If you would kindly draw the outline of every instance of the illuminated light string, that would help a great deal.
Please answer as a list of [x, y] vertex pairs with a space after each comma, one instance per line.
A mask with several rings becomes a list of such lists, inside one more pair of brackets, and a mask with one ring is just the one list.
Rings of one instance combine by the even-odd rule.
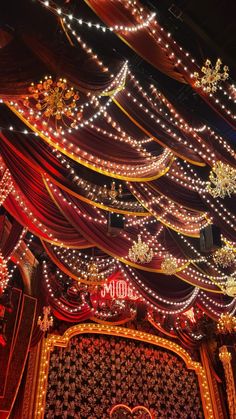
[[[69, 308], [58, 299], [55, 295], [52, 288], [48, 274], [47, 264], [46, 261], [43, 261], [43, 274], [45, 283], [48, 291], [51, 298], [53, 298], [56, 303], [64, 310], [69, 313], [78, 313], [85, 307], [89, 307], [89, 308], [93, 313], [93, 308], [90, 307], [87, 302], [86, 303], [82, 294], [82, 301], [81, 305], [76, 307], [75, 309], [71, 309]], [[58, 276], [63, 279], [63, 275], [58, 271], [57, 272]]]
[[[78, 176], [74, 176], [73, 181], [80, 187], [84, 187], [84, 190], [88, 191], [89, 193], [98, 195], [101, 194], [103, 187], [98, 186], [90, 183], [86, 180], [82, 179]], [[75, 170], [71, 168], [70, 164], [58, 150], [54, 148], [52, 148], [52, 152], [55, 153], [57, 158], [66, 168], [70, 170], [70, 174], [73, 175], [75, 174]], [[137, 202], [131, 202], [123, 201], [119, 199], [119, 202], [117, 199], [116, 203], [123, 207], [134, 209], [137, 211], [143, 211], [143, 209], [141, 205]], [[18, 133], [26, 135], [31, 135], [38, 136], [38, 133], [26, 130], [25, 128], [22, 132], [22, 130], [19, 130], [15, 129], [12, 125], [8, 128], [4, 127], [0, 127], [0, 130], [10, 131], [16, 133]], [[98, 196], [96, 196], [94, 200], [98, 200]], [[90, 189], [93, 188], [92, 190]], [[111, 204], [110, 202], [109, 205]]]
[[139, 24], [132, 26], [117, 25], [108, 27], [102, 25], [98, 23], [93, 23], [89, 21], [86, 21], [81, 18], [76, 17], [71, 14], [66, 13], [65, 11], [60, 8], [58, 8], [55, 2], [47, 0], [43, 1], [44, 0], [38, 0], [42, 5], [48, 8], [60, 16], [63, 16], [67, 18], [71, 21], [75, 22], [81, 26], [91, 29], [95, 29], [105, 33], [106, 32], [136, 32], [141, 30], [149, 26], [151, 22], [155, 19], [156, 13], [152, 13], [145, 18], [141, 14], [139, 17], [143, 22]]
[[29, 217], [31, 221], [37, 228], [40, 227], [40, 228], [53, 242], [58, 243], [58, 246], [64, 247], [68, 247], [64, 243], [59, 241], [56, 237], [54, 237], [52, 233], [49, 233], [48, 229], [36, 218], [31, 210], [27, 206], [23, 200], [22, 196], [20, 196], [18, 192], [14, 189], [13, 188], [12, 194], [18, 203], [25, 214]]
[[181, 145], [186, 145], [184, 146], [188, 147], [205, 159], [210, 159], [210, 155], [208, 156], [200, 150], [193, 146], [191, 142], [190, 141], [185, 139], [175, 132], [170, 128], [159, 118], [156, 119], [156, 115], [149, 111], [149, 109], [147, 108], [140, 102], [135, 98], [133, 97], [132, 96], [130, 92], [128, 92], [126, 96], [130, 97], [133, 103], [137, 103], [137, 106], [141, 109], [147, 114], [148, 114], [151, 119], [155, 119], [158, 124], [160, 124], [160, 127], [164, 129], [173, 138], [178, 141]]
[[[215, 270], [219, 275], [220, 276], [215, 277], [211, 275], [211, 276], [206, 274], [206, 275], [210, 280], [211, 278], [213, 279], [217, 281], [217, 282], [221, 280], [225, 280], [227, 279], [227, 275], [223, 274], [218, 268], [216, 265], [214, 265], [206, 259], [205, 261], [206, 263], [210, 268]], [[201, 255], [188, 241], [188, 240], [179, 233], [177, 233], [179, 237], [183, 240], [186, 245], [191, 248], [192, 251], [199, 257], [201, 257]], [[219, 283], [219, 287], [220, 287], [222, 283], [220, 281]], [[200, 276], [202, 275], [199, 271], [198, 274]], [[236, 274], [236, 272], [232, 274]], [[190, 269], [192, 269], [191, 267]]]
[[[71, 176], [73, 176], [73, 177], [72, 181], [79, 187], [83, 188], [86, 193], [87, 190], [89, 194], [94, 195], [95, 193], [95, 196], [94, 201], [98, 201], [98, 197], [101, 203], [101, 199], [98, 194], [101, 194], [103, 187], [98, 186], [88, 182], [87, 180], [81, 178], [80, 176], [76, 175], [76, 171], [72, 168], [70, 164], [59, 151], [54, 148], [53, 147], [52, 152], [56, 154], [56, 158], [59, 160], [61, 164], [69, 170]], [[133, 210], [134, 209], [137, 211], [143, 211], [143, 209], [139, 203], [137, 202], [129, 202], [123, 201], [119, 199], [119, 200], [120, 201], [116, 200], [116, 204], [120, 205], [123, 209], [123, 207]], [[111, 204], [110, 202], [109, 205]]]
[[[108, 172], [109, 171], [114, 168], [117, 175], [122, 176], [127, 175], [125, 176], [130, 176], [130, 172], [134, 172], [135, 176], [139, 175], [141, 176], [146, 174], [148, 170], [152, 169], [153, 162], [151, 166], [148, 164], [137, 167], [132, 166], [128, 165], [123, 165], [106, 161], [102, 159], [98, 158], [93, 155], [81, 150], [80, 148], [71, 143], [65, 138], [61, 141], [63, 145], [61, 147], [66, 153], [70, 153], [72, 157], [73, 156], [77, 156], [78, 152], [82, 152], [82, 156], [88, 160], [90, 159], [92, 165], [99, 170], [105, 170], [104, 166]], [[101, 114], [106, 111], [106, 107], [110, 105], [112, 101], [111, 97], [107, 102], [105, 106], [100, 107], [99, 111], [89, 119], [89, 120], [93, 120], [95, 117], [103, 115]], [[11, 102], [11, 105], [15, 107], [17, 111], [21, 114], [23, 114], [26, 119], [28, 119], [27, 115], [24, 114], [24, 110], [19, 107], [17, 103]], [[48, 131], [41, 130], [42, 134], [48, 138], [50, 144], [55, 145], [54, 141], [52, 140]], [[81, 126], [86, 125], [88, 120], [79, 125]], [[64, 144], [69, 142], [68, 149]], [[34, 123], [34, 126], [37, 130], [37, 125]], [[156, 164], [154, 164], [154, 168], [156, 168]], [[102, 162], [103, 166], [100, 166]], [[55, 143], [58, 145], [58, 142]]]
[[[175, 225], [171, 222], [167, 220], [166, 221], [165, 215], [169, 214], [168, 213], [172, 214], [173, 212], [173, 205], [174, 205], [171, 200], [168, 207], [165, 206], [167, 205], [163, 205], [164, 211], [161, 215], [157, 214], [157, 212], [151, 207], [152, 203], [146, 201], [145, 203], [143, 199], [139, 192], [135, 191], [134, 190], [133, 186], [129, 183], [129, 187], [131, 191], [134, 195], [138, 197], [138, 199], [144, 207], [146, 207], [151, 214], [156, 217], [159, 221], [164, 223], [165, 224], [166, 224], [175, 230], [180, 230], [180, 229], [187, 234], [188, 233], [199, 233], [200, 227], [196, 228], [186, 228]], [[160, 205], [160, 197], [158, 200], [155, 196], [155, 199], [154, 204], [159, 203]], [[201, 227], [205, 226], [209, 224], [209, 220], [208, 222], [204, 223]], [[185, 222], [184, 218], [182, 218], [182, 222]], [[189, 224], [192, 225], [191, 221]]]
[[[153, 204], [157, 203], [161, 206], [163, 207], [162, 201], [167, 201], [171, 209], [171, 213], [173, 213], [177, 216], [175, 217], [182, 216], [186, 224], [190, 224], [193, 222], [200, 222], [204, 220], [208, 214], [206, 214], [199, 216], [191, 216], [189, 212], [180, 204], [176, 204], [174, 203], [165, 196], [154, 197], [153, 195], [143, 183], [139, 184], [142, 186], [146, 193], [150, 198], [151, 203]], [[179, 212], [181, 208], [182, 212]], [[163, 206], [166, 208], [166, 205]], [[185, 213], [186, 215], [183, 214]]]
[[[31, 234], [27, 242], [24, 250], [14, 265], [9, 272], [9, 273], [7, 281], [4, 281], [1, 283], [1, 287], [3, 292], [12, 278], [16, 269], [24, 259], [25, 256], [28, 251], [29, 249], [30, 251], [30, 246], [33, 240], [34, 236], [34, 235]], [[11, 256], [6, 259], [6, 262], [9, 262], [11, 258], [18, 249], [22, 243], [24, 235], [25, 235], [27, 231], [26, 227], [22, 232], [18, 242], [14, 248], [11, 254]]]
[[[89, 257], [87, 254], [83, 255], [85, 260], [82, 259], [82, 254], [74, 249], [73, 251], [69, 251], [65, 249], [62, 251], [58, 248], [54, 246], [53, 249], [58, 258], [64, 263], [69, 266], [70, 269], [78, 275], [81, 275], [85, 280], [89, 275], [89, 279], [93, 277], [99, 279], [104, 279], [110, 276], [117, 268], [116, 263], [113, 258], [110, 260], [101, 259], [98, 257]], [[96, 263], [96, 265], [101, 272], [91, 273], [90, 274], [86, 268], [81, 268], [81, 265], [87, 265], [92, 263]]]
[[217, 307], [222, 308], [232, 308], [230, 307], [234, 306], [233, 308], [235, 309], [236, 305], [235, 305], [236, 303], [236, 298], [233, 298], [232, 301], [231, 301], [227, 304], [225, 304], [219, 303], [213, 300], [209, 297], [207, 295], [202, 289], [200, 292], [200, 295], [204, 295], [203, 296], [206, 300], [211, 301], [211, 303]]
[[[57, 189], [54, 186], [50, 181], [49, 179], [46, 179], [51, 190], [65, 202], [68, 204], [66, 205], [70, 205], [72, 206], [75, 211], [86, 220], [94, 223], [98, 223], [103, 225], [107, 225], [107, 219], [106, 217], [99, 209], [95, 208], [95, 211], [97, 215], [95, 218], [90, 216], [79, 210], [77, 206], [75, 205], [71, 205], [68, 201], [66, 198], [64, 198], [62, 193]], [[151, 245], [154, 245], [153, 242], [157, 240], [158, 237], [162, 230], [160, 228], [153, 237], [152, 235], [150, 239], [152, 240], [148, 239], [148, 243]], [[121, 230], [120, 235], [120, 236], [130, 241], [132, 241], [131, 237], [127, 234], [129, 233]], [[147, 231], [145, 227], [144, 226], [143, 231], [143, 232], [150, 236], [150, 232]], [[122, 217], [125, 222], [126, 217]], [[160, 244], [156, 243], [155, 244], [155, 246]]]
[[[176, 54], [172, 51], [174, 50], [171, 51], [172, 48], [169, 43], [166, 42], [164, 38], [163, 38], [159, 36], [156, 39], [158, 43], [160, 43], [170, 59], [173, 61], [175, 66], [179, 66], [182, 67], [185, 72], [188, 73], [188, 77], [192, 79], [194, 77], [193, 73], [189, 70], [188, 66], [182, 61], [186, 61], [186, 57], [190, 57], [187, 59], [190, 59], [192, 63], [195, 63], [195, 59], [191, 58], [189, 52], [183, 51], [183, 48], [178, 45], [174, 40], [172, 41], [180, 51], [180, 55], [184, 53], [184, 57], [183, 60], [179, 59], [177, 59]], [[209, 95], [212, 100], [214, 100], [215, 104], [222, 109], [222, 111], [234, 119], [236, 119], [236, 115], [232, 114], [230, 110], [226, 108], [226, 106], [220, 102], [221, 101], [217, 98], [211, 93]], [[155, 37], [156, 31], [156, 29], [153, 29], [152, 32]], [[171, 39], [171, 35], [169, 32], [166, 36]], [[160, 27], [161, 31], [166, 33], [164, 29], [165, 28]], [[226, 94], [228, 98], [232, 99], [232, 97], [228, 95], [227, 91]]]
[[[147, 305], [156, 311], [166, 314], [177, 314], [182, 312], [185, 311], [196, 298], [198, 294], [199, 290], [197, 287], [195, 287], [191, 296], [186, 301], [182, 303], [177, 302], [171, 302], [167, 300], [163, 299], [154, 292], [141, 281], [137, 276], [130, 268], [129, 266], [125, 265], [128, 270], [135, 279], [143, 289], [147, 292], [153, 297], [160, 300], [161, 302], [165, 302], [167, 304], [172, 304], [172, 306], [180, 306], [178, 305], [182, 304], [182, 307], [180, 309], [170, 310], [166, 309], [166, 310], [158, 308], [143, 297], [137, 290], [135, 291], [139, 296], [139, 297], [143, 299]], [[120, 264], [120, 268], [128, 283], [130, 283], [129, 277], [128, 276]], [[134, 290], [136, 289], [133, 286]]]
[[[163, 94], [156, 89], [153, 85], [150, 86], [151, 90], [151, 91], [155, 93], [157, 98], [163, 102], [165, 106], [169, 109], [171, 113], [174, 117], [176, 119], [175, 124], [181, 128], [186, 130], [190, 132], [191, 134], [194, 130], [194, 132], [201, 133], [205, 131], [209, 131], [212, 136], [224, 147], [231, 156], [235, 157], [235, 153], [233, 149], [229, 146], [229, 144], [218, 135], [216, 135], [214, 131], [209, 126], [205, 125], [199, 128], [195, 128], [186, 123], [180, 116], [176, 110], [170, 102], [165, 98]], [[206, 146], [203, 142], [201, 147], [206, 148]], [[150, 97], [146, 94], [148, 100], [150, 100]], [[213, 158], [212, 163], [213, 165], [215, 161]], [[207, 151], [213, 153], [211, 152], [213, 151], [208, 149]]]
[[[188, 147], [192, 149], [202, 157], [209, 160], [210, 162], [215, 161], [212, 155], [212, 150], [208, 149], [204, 150], [207, 151], [208, 155], [204, 154], [200, 149], [194, 148], [190, 141], [185, 140], [179, 136], [176, 138], [177, 134], [169, 128], [159, 119], [157, 119], [157, 123], [158, 122], [162, 128], [167, 128], [166, 131], [170, 133], [170, 135], [174, 136], [177, 140]], [[166, 112], [165, 114], [161, 107], [157, 107], [156, 103], [153, 103], [148, 94], [144, 92], [140, 84], [131, 73], [129, 73], [131, 79], [136, 87], [137, 87], [138, 91], [142, 93], [142, 95], [146, 101], [150, 102], [152, 107], [157, 108], [157, 110], [160, 114], [164, 113], [163, 118], [167, 119], [168, 122], [172, 120]], [[145, 111], [148, 115], [153, 119], [157, 117], [147, 108], [140, 102], [136, 98], [132, 97], [133, 103], [137, 103], [137, 105]], [[201, 139], [194, 131], [191, 135], [200, 143], [201, 147], [206, 148], [206, 146]], [[183, 125], [179, 125], [176, 121], [175, 125], [182, 129], [187, 127], [189, 132], [193, 131], [187, 124]], [[171, 111], [175, 116], [176, 119], [178, 115], [174, 109], [175, 108], [171, 108]], [[153, 85], [152, 87], [152, 91], [157, 92], [157, 88], [156, 90]], [[127, 97], [131, 97], [131, 93], [127, 93]]]
[[[236, 218], [234, 214], [233, 214], [227, 209], [224, 206], [217, 198], [211, 200], [206, 196], [205, 191], [205, 182], [201, 182], [204, 186], [203, 188], [198, 188], [198, 191], [201, 196], [202, 194], [202, 196], [207, 203], [208, 204], [219, 214], [226, 223], [230, 225], [230, 227], [235, 228], [236, 226], [236, 224], [233, 224], [232, 221], [228, 220], [228, 219], [212, 202], [212, 200], [214, 200], [222, 209], [226, 214], [234, 220], [236, 220]], [[195, 172], [191, 167], [185, 160], [184, 163], [187, 166], [188, 170], [194, 175], [195, 179], [197, 176]]]
[[[89, 48], [88, 48], [86, 44], [82, 42], [80, 37], [77, 35], [75, 31], [73, 31], [73, 35], [77, 37], [77, 41], [83, 46], [86, 51], [87, 52], [91, 54], [92, 58], [97, 59], [93, 57], [92, 50]], [[167, 55], [169, 52], [168, 47], [169, 49], [169, 44], [163, 42], [164, 50], [165, 48]], [[214, 101], [223, 109], [221, 110], [225, 110], [225, 105], [220, 104], [219, 100], [217, 99]], [[177, 66], [181, 64], [181, 60], [179, 59], [175, 61], [175, 65], [177, 65]], [[174, 55], [173, 51], [169, 57], [173, 60], [174, 56], [175, 58], [175, 53]], [[157, 39], [158, 43], [162, 42], [162, 38], [158, 37], [160, 38]], [[230, 110], [226, 110], [226, 111], [228, 115], [232, 114]], [[183, 70], [188, 71], [188, 69], [185, 65]], [[153, 28], [152, 33], [155, 34], [156, 30], [154, 29]], [[187, 52], [185, 54], [187, 58], [189, 55], [189, 53]], [[182, 48], [182, 47], [179, 47], [180, 51], [184, 50]], [[192, 57], [191, 61], [194, 63], [195, 61]], [[232, 117], [235, 119], [236, 118], [236, 114]], [[170, 35], [172, 34], [168, 33], [168, 37], [172, 36]], [[191, 74], [189, 70], [189, 77], [191, 77]], [[163, 27], [162, 29], [161, 27], [161, 31], [164, 31]], [[68, 27], [69, 30], [72, 30], [70, 29], [72, 28]], [[174, 43], [176, 44], [175, 40]], [[209, 95], [212, 96], [212, 94]]]
[[[228, 209], [227, 210], [224, 206], [217, 198], [214, 198], [218, 206], [220, 206], [225, 213], [225, 216], [212, 202], [213, 198], [210, 200], [205, 194], [205, 182], [200, 180], [189, 164], [185, 160], [184, 163], [194, 176], [194, 178], [187, 176], [187, 174], [184, 170], [180, 163], [176, 159], [176, 163], [182, 172], [182, 174], [172, 167], [168, 173], [165, 175], [170, 178], [175, 182], [179, 183], [180, 185], [190, 189], [198, 192], [207, 203], [210, 207], [214, 209], [230, 227], [235, 228], [234, 224], [229, 220], [227, 216], [231, 217], [234, 221], [236, 218]], [[178, 177], [185, 180], [186, 181], [180, 180], [179, 181]]]

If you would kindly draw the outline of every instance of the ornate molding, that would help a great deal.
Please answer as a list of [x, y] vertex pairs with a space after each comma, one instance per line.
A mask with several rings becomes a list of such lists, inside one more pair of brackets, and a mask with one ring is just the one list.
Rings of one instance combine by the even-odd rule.
[[53, 350], [54, 346], [66, 347], [73, 336], [86, 333], [95, 334], [102, 334], [127, 338], [137, 340], [167, 349], [175, 353], [183, 359], [188, 369], [194, 370], [197, 375], [201, 394], [203, 408], [205, 416], [209, 419], [214, 419], [212, 404], [205, 371], [202, 365], [198, 362], [193, 361], [188, 352], [177, 344], [166, 339], [147, 333], [120, 327], [97, 324], [78, 324], [68, 329], [63, 336], [55, 335], [50, 334], [43, 342], [41, 357], [37, 391], [36, 407], [34, 417], [36, 419], [42, 419], [44, 416], [44, 410], [47, 386], [47, 381], [50, 358], [50, 352]]

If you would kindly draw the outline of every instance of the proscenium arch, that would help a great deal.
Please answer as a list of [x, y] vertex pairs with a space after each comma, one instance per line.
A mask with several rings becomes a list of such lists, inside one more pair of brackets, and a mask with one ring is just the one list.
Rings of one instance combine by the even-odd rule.
[[194, 370], [198, 378], [204, 415], [208, 419], [214, 419], [213, 409], [205, 370], [199, 362], [194, 362], [188, 352], [183, 348], [177, 344], [164, 338], [144, 332], [116, 326], [110, 325], [96, 324], [88, 323], [86, 324], [78, 324], [67, 329], [63, 336], [50, 334], [43, 340], [39, 371], [36, 399], [36, 406], [34, 416], [35, 419], [43, 419], [46, 396], [48, 375], [50, 359], [50, 353], [54, 348], [55, 346], [62, 347], [66, 347], [72, 337], [82, 334], [95, 334], [121, 337], [135, 340], [151, 344], [171, 351], [178, 355], [184, 362], [187, 368], [191, 370]]

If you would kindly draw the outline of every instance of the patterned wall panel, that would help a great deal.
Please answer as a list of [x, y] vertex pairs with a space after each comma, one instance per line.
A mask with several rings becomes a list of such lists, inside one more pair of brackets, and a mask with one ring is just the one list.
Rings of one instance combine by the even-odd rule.
[[[101, 335], [86, 335], [73, 336], [66, 348], [55, 347], [50, 357], [45, 413], [44, 417], [49, 419], [56, 418], [67, 419], [71, 418], [102, 419], [111, 418], [110, 413], [113, 407], [118, 404], [125, 404], [129, 409], [125, 409], [122, 417], [127, 418], [137, 417], [137, 411], [131, 412], [137, 406], [145, 406], [151, 413], [153, 418], [184, 418], [204, 418], [203, 414], [197, 376], [193, 370], [188, 370], [183, 360], [177, 355], [165, 349], [156, 347], [146, 343], [123, 338]], [[140, 418], [144, 417], [140, 412]]]

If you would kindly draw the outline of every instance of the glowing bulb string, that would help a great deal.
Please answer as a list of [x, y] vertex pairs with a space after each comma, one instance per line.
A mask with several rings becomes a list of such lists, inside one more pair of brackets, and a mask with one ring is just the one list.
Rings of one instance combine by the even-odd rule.
[[155, 20], [156, 13], [150, 13], [144, 20], [144, 16], [140, 16], [140, 20], [143, 20], [143, 22], [139, 24], [131, 26], [117, 25], [108, 27], [100, 24], [101, 23], [95, 23], [88, 21], [83, 20], [85, 19], [75, 17], [71, 14], [66, 13], [65, 11], [58, 7], [56, 3], [50, 0], [38, 0], [42, 5], [52, 11], [57, 15], [65, 17], [81, 26], [91, 29], [97, 30], [103, 33], [110, 32], [137, 32], [149, 26], [151, 22]]
[[[30, 239], [27, 239], [25, 244], [25, 248], [20, 256], [19, 256], [14, 264], [14, 265], [9, 272], [8, 279], [5, 284], [0, 284], [4, 292], [4, 290], [13, 277], [14, 273], [16, 269], [21, 263], [23, 261], [26, 254], [30, 249], [30, 246], [33, 240], [34, 236], [34, 235], [31, 234], [29, 238]], [[6, 259], [8, 263], [14, 254], [18, 249], [22, 243], [23, 239], [23, 235], [26, 234], [27, 230], [28, 229], [24, 229], [22, 232], [21, 236], [19, 241], [12, 252], [10, 257]]]

